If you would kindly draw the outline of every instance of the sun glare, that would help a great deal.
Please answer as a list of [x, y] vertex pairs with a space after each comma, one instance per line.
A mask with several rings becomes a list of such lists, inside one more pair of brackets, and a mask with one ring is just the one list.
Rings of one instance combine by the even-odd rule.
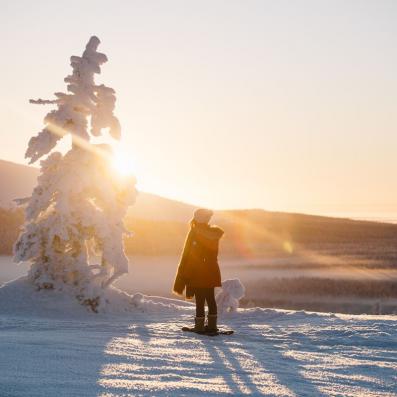
[[134, 173], [134, 166], [131, 157], [124, 153], [118, 150], [114, 151], [114, 156], [112, 164], [115, 171], [122, 175], [126, 176], [135, 174]]

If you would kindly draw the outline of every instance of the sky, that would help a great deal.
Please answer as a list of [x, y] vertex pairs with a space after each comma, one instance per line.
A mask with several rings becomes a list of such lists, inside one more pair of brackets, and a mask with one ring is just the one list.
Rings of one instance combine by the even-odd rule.
[[[121, 123], [123, 135], [120, 148], [132, 162], [140, 189], [194, 204], [214, 208], [262, 208], [270, 210], [324, 214], [368, 215], [397, 214], [396, 152], [397, 142], [397, 1], [318, 0], [238, 1], [233, 0], [191, 1], [185, 0], [143, 1], [6, 1], [0, 0], [1, 95], [0, 100], [0, 159], [27, 164], [24, 155], [29, 138], [42, 129], [44, 116], [52, 108], [28, 104], [30, 98], [52, 98], [54, 92], [65, 90], [64, 77], [70, 73], [69, 57], [81, 54], [90, 36], [97, 35], [101, 41], [100, 50], [110, 59], [96, 80], [112, 87], [117, 91], [116, 113]], [[65, 150], [69, 142], [60, 144], [60, 150]]]

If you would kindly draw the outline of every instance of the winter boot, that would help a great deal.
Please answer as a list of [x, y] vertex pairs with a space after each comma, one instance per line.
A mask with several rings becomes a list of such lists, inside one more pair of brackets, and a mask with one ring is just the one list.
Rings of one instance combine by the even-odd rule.
[[212, 332], [216, 332], [218, 331], [217, 324], [217, 314], [208, 314], [208, 322], [206, 331], [211, 333]]
[[194, 331], [198, 333], [204, 333], [205, 331], [204, 322], [205, 324], [205, 317], [195, 317], [195, 324]]

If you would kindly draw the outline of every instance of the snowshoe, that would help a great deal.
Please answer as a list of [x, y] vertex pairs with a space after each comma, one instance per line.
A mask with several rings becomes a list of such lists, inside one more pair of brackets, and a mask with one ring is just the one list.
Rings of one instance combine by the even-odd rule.
[[234, 331], [232, 330], [226, 330], [218, 329], [215, 331], [206, 330], [202, 332], [203, 331], [195, 331], [197, 330], [193, 327], [182, 327], [182, 331], [187, 332], [191, 332], [196, 333], [202, 335], [212, 336], [223, 335], [230, 335], [234, 333]]

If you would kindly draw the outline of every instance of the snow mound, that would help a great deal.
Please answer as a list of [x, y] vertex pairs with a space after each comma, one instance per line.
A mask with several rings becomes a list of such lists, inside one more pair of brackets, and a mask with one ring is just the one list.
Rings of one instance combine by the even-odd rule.
[[[38, 289], [25, 277], [22, 277], [9, 282], [0, 287], [0, 314], [20, 316], [67, 317], [73, 317], [84, 318], [97, 315], [87, 307], [82, 305], [71, 295], [66, 291]], [[112, 286], [104, 291], [99, 297], [98, 315], [115, 315], [141, 313], [156, 313], [185, 312], [193, 309], [193, 304], [184, 301], [153, 296], [146, 296], [140, 293], [130, 295]]]

